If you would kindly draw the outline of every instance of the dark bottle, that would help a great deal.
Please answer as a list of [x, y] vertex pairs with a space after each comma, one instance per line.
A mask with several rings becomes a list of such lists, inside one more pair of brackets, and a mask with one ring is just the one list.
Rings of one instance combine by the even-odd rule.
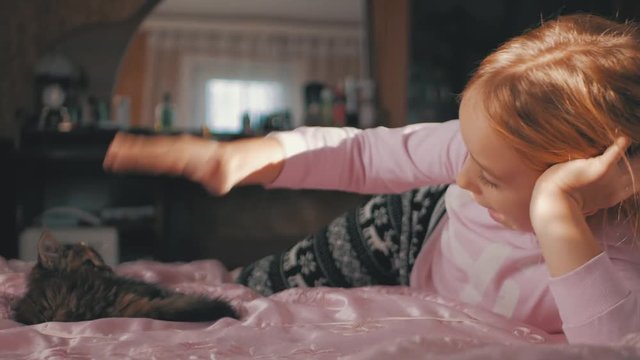
[[345, 86], [344, 90], [345, 96], [345, 106], [346, 122], [346, 126], [351, 127], [358, 127], [359, 123], [358, 110], [358, 85], [357, 80], [353, 77], [347, 77], [345, 81]]

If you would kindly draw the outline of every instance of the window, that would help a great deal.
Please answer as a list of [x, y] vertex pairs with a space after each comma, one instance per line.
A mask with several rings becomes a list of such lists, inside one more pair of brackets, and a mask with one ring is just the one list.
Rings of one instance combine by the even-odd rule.
[[289, 112], [293, 119], [301, 119], [303, 106], [302, 92], [298, 90], [305, 79], [301, 76], [301, 65], [293, 62], [260, 60], [261, 61], [200, 56], [186, 56], [181, 63], [179, 106], [177, 106], [179, 127], [189, 129], [199, 129], [205, 124], [213, 133], [238, 133], [242, 131], [242, 117], [245, 112], [249, 113], [253, 129], [259, 129], [261, 117], [276, 112]]
[[284, 85], [275, 81], [260, 81], [214, 78], [207, 81], [205, 101], [207, 126], [215, 133], [238, 133], [242, 131], [244, 114], [248, 114], [251, 120], [251, 126], [256, 127], [261, 117], [282, 110], [286, 108]]

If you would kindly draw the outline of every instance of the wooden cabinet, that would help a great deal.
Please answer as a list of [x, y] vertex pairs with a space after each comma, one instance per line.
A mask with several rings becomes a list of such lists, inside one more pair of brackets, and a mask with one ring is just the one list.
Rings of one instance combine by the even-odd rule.
[[405, 124], [407, 115], [407, 93], [409, 56], [410, 28], [410, 0], [371, 0], [369, 18], [371, 22], [373, 71], [377, 86], [379, 107], [381, 111], [380, 124], [390, 127], [397, 127]]
[[106, 209], [121, 208], [152, 208], [152, 215], [134, 219], [123, 218], [107, 221], [105, 225], [117, 227], [120, 238], [121, 262], [145, 257], [166, 261], [177, 261], [210, 258], [220, 259], [229, 267], [241, 266], [277, 251], [284, 251], [306, 235], [315, 231], [343, 212], [365, 200], [366, 196], [332, 191], [267, 190], [259, 186], [241, 187], [222, 197], [209, 196], [202, 187], [180, 178], [134, 175], [115, 175], [102, 171], [102, 158], [115, 131], [94, 131], [81, 133], [28, 133], [23, 137], [21, 149], [12, 155], [15, 166], [13, 181], [15, 186], [15, 210], [6, 209], [7, 217], [16, 219], [14, 236], [6, 236], [0, 248], [0, 255], [11, 258], [17, 256], [17, 237], [21, 231], [32, 224], [43, 211], [53, 207], [67, 207], [76, 208], [98, 215]]

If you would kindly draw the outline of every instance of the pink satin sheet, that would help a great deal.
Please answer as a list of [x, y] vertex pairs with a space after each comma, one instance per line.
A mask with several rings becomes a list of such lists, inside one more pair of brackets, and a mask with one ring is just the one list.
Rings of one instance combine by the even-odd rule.
[[229, 282], [230, 274], [220, 262], [212, 260], [175, 264], [141, 261], [122, 264], [115, 269], [120, 274], [162, 284], [179, 291], [221, 296], [231, 301], [243, 315], [241, 320], [223, 319], [215, 323], [182, 323], [143, 319], [112, 318], [72, 323], [48, 323], [26, 327], [11, 320], [10, 306], [25, 290], [25, 275], [33, 264], [15, 260], [6, 261], [0, 257], [0, 359], [359, 359], [556, 359], [623, 359], [640, 358], [640, 334], [629, 335], [618, 344], [609, 346], [567, 345], [562, 335], [551, 335], [526, 325], [509, 320], [487, 311], [443, 299], [435, 295], [403, 287], [370, 287], [353, 289], [325, 288], [292, 289], [265, 298], [246, 287]]

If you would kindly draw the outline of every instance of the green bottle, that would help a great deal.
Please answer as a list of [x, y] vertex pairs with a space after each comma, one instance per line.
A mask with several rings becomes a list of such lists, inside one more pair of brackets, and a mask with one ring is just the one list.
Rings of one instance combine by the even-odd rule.
[[171, 130], [175, 119], [174, 107], [171, 100], [171, 95], [169, 92], [165, 92], [163, 96], [163, 100], [158, 106], [156, 110], [156, 122], [155, 126], [157, 131], [167, 131]]

